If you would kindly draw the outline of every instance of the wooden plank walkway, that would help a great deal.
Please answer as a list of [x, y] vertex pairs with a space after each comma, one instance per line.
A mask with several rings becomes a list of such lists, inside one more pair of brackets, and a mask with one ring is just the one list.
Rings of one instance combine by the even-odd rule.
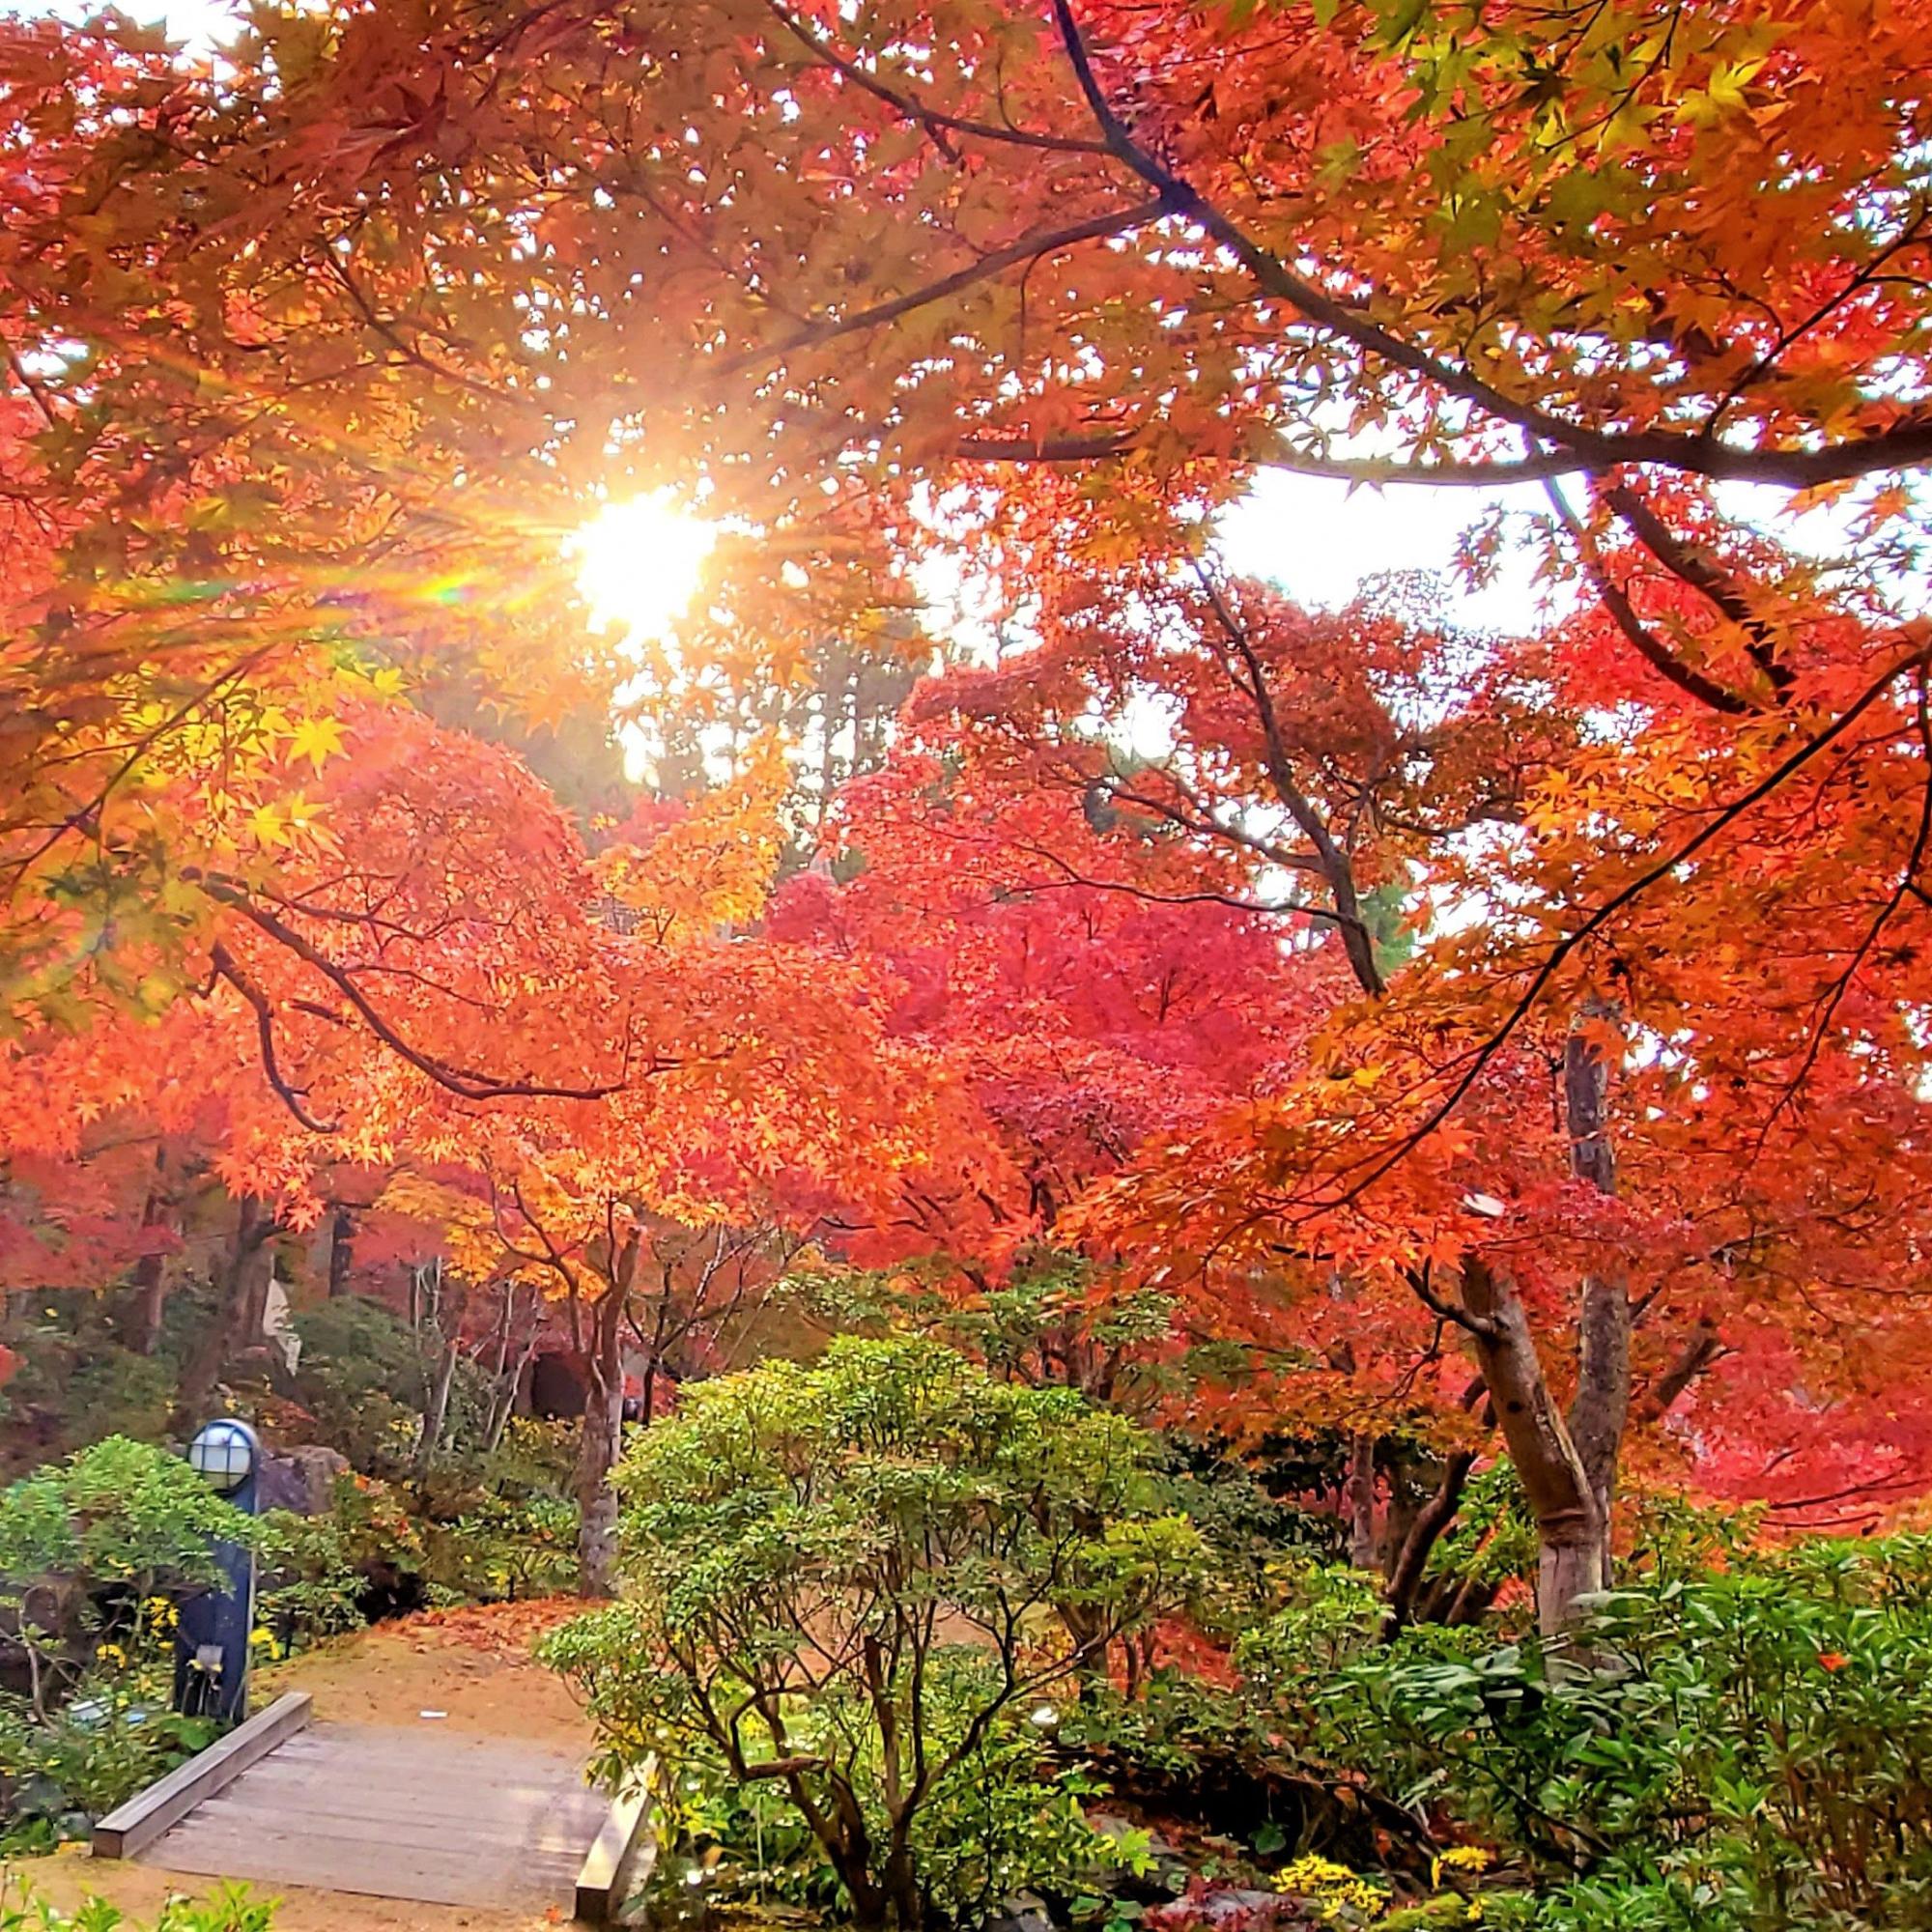
[[141, 1862], [175, 1871], [451, 1905], [570, 1908], [579, 1868], [610, 1813], [609, 1798], [583, 1786], [580, 1757], [426, 1726], [422, 1731], [319, 1721], [280, 1745], [137, 1854]]

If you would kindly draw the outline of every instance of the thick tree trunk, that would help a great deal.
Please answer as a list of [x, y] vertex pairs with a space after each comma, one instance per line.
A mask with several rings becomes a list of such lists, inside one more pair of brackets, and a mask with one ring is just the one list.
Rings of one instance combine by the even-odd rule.
[[263, 1261], [277, 1225], [260, 1199], [244, 1195], [238, 1205], [237, 1223], [216, 1287], [216, 1305], [183, 1375], [172, 1420], [176, 1432], [189, 1433], [207, 1419], [205, 1409], [238, 1339], [245, 1332], [247, 1311], [256, 1300]]
[[131, 1311], [128, 1341], [132, 1352], [151, 1357], [156, 1351], [164, 1326], [166, 1303], [166, 1281], [165, 1257], [156, 1251], [143, 1255], [135, 1269], [134, 1284], [135, 1300]]
[[1607, 1568], [1607, 1520], [1595, 1485], [1549, 1388], [1522, 1304], [1511, 1284], [1473, 1257], [1463, 1264], [1463, 1302], [1476, 1321], [1474, 1348], [1514, 1465], [1523, 1486], [1538, 1530], [1540, 1546], [1537, 1596], [1539, 1626], [1547, 1635], [1560, 1634], [1579, 1620], [1580, 1598], [1599, 1588]]
[[[1621, 1269], [1587, 1276], [1581, 1285], [1577, 1382], [1568, 1423], [1605, 1527], [1596, 1577], [1582, 1585], [1583, 1591], [1608, 1589], [1612, 1580], [1608, 1535], [1618, 1464], [1631, 1407], [1631, 1312], [1627, 1281]], [[1601, 1041], [1589, 1029], [1608, 1017], [1607, 1009], [1593, 1000], [1565, 1045], [1564, 1089], [1573, 1173], [1606, 1195], [1616, 1192], [1616, 1167], [1608, 1131], [1608, 1064]]]
[[1631, 1407], [1631, 1311], [1624, 1280], [1588, 1277], [1583, 1284], [1577, 1389], [1570, 1412], [1570, 1430], [1605, 1527], [1600, 1573], [1590, 1589], [1608, 1589], [1614, 1579], [1607, 1533], [1612, 1512], [1618, 1464]]
[[885, 1932], [891, 1923], [891, 1901], [885, 1889], [874, 1880], [871, 1870], [869, 1842], [860, 1833], [855, 1844], [849, 1832], [841, 1833], [829, 1842], [825, 1833], [819, 1833], [835, 1870], [850, 1900], [853, 1923], [858, 1932]]
[[883, 1888], [899, 1932], [920, 1932], [925, 1920], [924, 1898], [903, 1825], [894, 1830], [892, 1846], [882, 1874]]
[[[1508, 1447], [1535, 1517], [1539, 1538], [1538, 1618], [1545, 1634], [1560, 1634], [1580, 1621], [1584, 1600], [1612, 1581], [1610, 1531], [1616, 1474], [1631, 1405], [1631, 1312], [1627, 1283], [1620, 1269], [1586, 1275], [1580, 1289], [1577, 1392], [1567, 1418], [1557, 1410], [1523, 1306], [1510, 1284], [1480, 1262], [1464, 1265], [1463, 1303], [1476, 1320], [1475, 1350]], [[1573, 1174], [1606, 1195], [1616, 1190], [1616, 1168], [1608, 1129], [1608, 1059], [1603, 1040], [1609, 1009], [1595, 1000], [1586, 1003], [1565, 1047], [1564, 1100]]]
[[581, 1514], [579, 1548], [581, 1593], [588, 1599], [614, 1595], [617, 1547], [617, 1499], [610, 1479], [621, 1453], [623, 1387], [622, 1347], [624, 1293], [611, 1285], [591, 1310], [589, 1347], [585, 1354], [585, 1406], [582, 1423], [576, 1487]]

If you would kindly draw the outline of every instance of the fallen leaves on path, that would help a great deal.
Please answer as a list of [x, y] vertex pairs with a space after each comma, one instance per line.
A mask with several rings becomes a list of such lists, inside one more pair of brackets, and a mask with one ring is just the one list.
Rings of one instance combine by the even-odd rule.
[[424, 1650], [434, 1645], [458, 1646], [497, 1658], [526, 1656], [534, 1639], [584, 1608], [582, 1599], [571, 1597], [558, 1597], [486, 1605], [465, 1605], [422, 1611], [391, 1626], [396, 1634]]

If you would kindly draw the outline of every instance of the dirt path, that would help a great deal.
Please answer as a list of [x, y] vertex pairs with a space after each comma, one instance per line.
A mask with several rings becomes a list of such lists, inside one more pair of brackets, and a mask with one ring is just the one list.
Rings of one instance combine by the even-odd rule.
[[[307, 1690], [315, 1696], [317, 1717], [345, 1721], [455, 1730], [525, 1741], [535, 1748], [590, 1747], [589, 1729], [561, 1683], [528, 1660], [531, 1637], [579, 1605], [564, 1602], [433, 1612], [352, 1634], [260, 1673], [256, 1706], [283, 1690]], [[276, 1932], [546, 1932], [555, 1917], [389, 1901], [291, 1887], [277, 1889]], [[8, 1860], [4, 1870], [66, 1912], [90, 1894], [103, 1897], [136, 1919], [148, 1921], [170, 1894], [208, 1897], [218, 1883], [134, 1863], [93, 1860], [77, 1845], [50, 1858]]]
[[313, 1693], [317, 1718], [339, 1721], [449, 1728], [490, 1736], [521, 1739], [542, 1748], [590, 1746], [589, 1728], [562, 1681], [534, 1663], [527, 1653], [534, 1637], [582, 1606], [575, 1599], [541, 1603], [466, 1607], [387, 1623], [328, 1643], [259, 1674], [258, 1703], [292, 1689]]

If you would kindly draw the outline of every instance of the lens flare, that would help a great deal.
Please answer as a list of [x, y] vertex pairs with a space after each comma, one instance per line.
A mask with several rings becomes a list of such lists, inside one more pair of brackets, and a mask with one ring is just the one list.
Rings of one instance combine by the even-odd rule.
[[636, 642], [664, 638], [689, 608], [701, 581], [702, 567], [716, 541], [716, 526], [680, 506], [670, 496], [662, 493], [607, 504], [574, 541], [579, 586], [599, 630], [621, 629]]

